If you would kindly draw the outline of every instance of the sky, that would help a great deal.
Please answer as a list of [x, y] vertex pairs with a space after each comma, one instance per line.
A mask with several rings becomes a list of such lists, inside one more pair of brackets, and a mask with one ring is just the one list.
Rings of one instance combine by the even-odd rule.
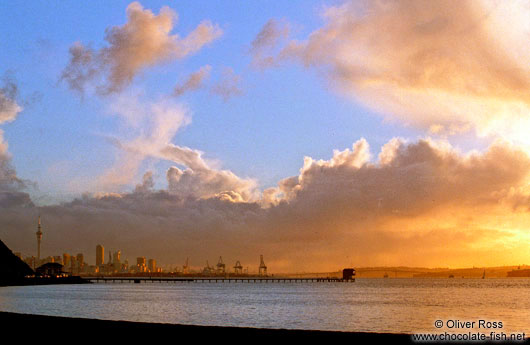
[[83, 252], [90, 264], [95, 260], [95, 245], [102, 244], [108, 252], [119, 250], [132, 263], [137, 256], [153, 257], [163, 265], [182, 265], [189, 256], [191, 266], [201, 267], [222, 255], [226, 263], [241, 261], [244, 266], [257, 267], [262, 253], [271, 272], [336, 270], [348, 266], [401, 265], [431, 267], [516, 265], [529, 262], [530, 217], [530, 46], [529, 1], [336, 1], [247, 2], [175, 1], [8, 2], [0, 6], [0, 238], [13, 250], [34, 256], [36, 220], [40, 213], [43, 225], [43, 255]]

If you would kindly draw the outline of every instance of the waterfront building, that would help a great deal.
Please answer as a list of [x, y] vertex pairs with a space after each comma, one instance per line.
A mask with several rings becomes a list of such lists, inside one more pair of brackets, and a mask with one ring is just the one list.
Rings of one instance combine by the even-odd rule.
[[101, 266], [90, 265], [88, 266], [87, 266], [85, 270], [87, 274], [88, 273], [91, 274], [95, 274], [100, 272], [99, 267]]
[[103, 246], [98, 244], [96, 247], [96, 266], [98, 266], [98, 267], [104, 264], [104, 248]]
[[41, 260], [40, 265], [47, 263], [54, 263], [54, 257], [50, 256], [46, 257], [45, 259]]
[[82, 253], [78, 253], [76, 256], [76, 259], [78, 272], [83, 272], [84, 270], [84, 255]]
[[70, 264], [70, 255], [67, 253], [63, 253], [63, 263], [64, 267], [68, 267]]
[[137, 272], [146, 272], [147, 270], [146, 262], [146, 258], [144, 257], [137, 257], [137, 266], [136, 268]]
[[156, 272], [156, 260], [154, 259], [149, 259], [148, 264], [148, 268], [150, 272]]
[[72, 255], [71, 257], [70, 255], [70, 271], [73, 275], [77, 270], [77, 261], [76, 257]]
[[356, 272], [355, 269], [351, 268], [346, 268], [344, 269], [343, 270], [343, 280], [350, 280], [354, 279], [355, 273]]
[[51, 263], [46, 263], [38, 267], [36, 270], [37, 275], [48, 277], [57, 277], [63, 274], [63, 267], [60, 263], [56, 263], [50, 262]]
[[121, 251], [119, 250], [113, 253], [113, 267], [115, 271], [121, 271]]
[[114, 251], [113, 258], [113, 262], [115, 263], [119, 263], [121, 259], [121, 251], [119, 250], [115, 252]]

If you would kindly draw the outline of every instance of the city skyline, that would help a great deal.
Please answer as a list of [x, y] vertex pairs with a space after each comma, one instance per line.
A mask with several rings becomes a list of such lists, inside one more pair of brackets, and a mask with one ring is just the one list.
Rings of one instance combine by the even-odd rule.
[[[345, 267], [376, 266], [470, 267], [522, 265], [530, 262], [530, 136], [530, 69], [525, 62], [530, 56], [527, 43], [529, 7], [519, 2], [474, 1], [397, 1], [393, 2], [300, 0], [270, 5], [239, 0], [221, 5], [204, 0], [187, 2], [95, 0], [88, 3], [6, 3], [1, 5], [0, 76], [0, 238], [15, 251], [43, 257], [62, 251], [86, 254], [85, 260], [95, 263], [97, 244], [127, 253], [127, 258], [154, 258], [158, 266], [183, 265], [187, 257], [194, 263], [223, 257], [230, 268], [237, 260], [245, 267], [262, 254], [269, 268], [279, 272], [332, 271]], [[43, 224], [42, 244], [36, 246], [35, 221], [41, 215]]]
[[[84, 254], [71, 255], [67, 253], [57, 256], [48, 256], [40, 260], [34, 256], [24, 256], [19, 252], [14, 253], [34, 269], [43, 264], [53, 262], [59, 263], [64, 266], [65, 272], [70, 274], [111, 275], [118, 273], [148, 273], [214, 275], [231, 274], [239, 275], [252, 274], [267, 276], [267, 267], [264, 262], [263, 255], [260, 255], [260, 263], [257, 269], [249, 269], [249, 265], [245, 267], [237, 259], [233, 267], [225, 265], [221, 255], [217, 264], [211, 266], [207, 258], [205, 266], [189, 266], [189, 257], [187, 257], [184, 264], [166, 264], [164, 268], [157, 266], [156, 259], [151, 258], [147, 260], [145, 256], [136, 257], [136, 264], [129, 265], [128, 259], [121, 260], [121, 250], [109, 251], [109, 258], [105, 264], [104, 246], [97, 244], [95, 250], [95, 266], [84, 261]], [[448, 272], [463, 272], [467, 275], [476, 276], [476, 269], [488, 269], [493, 270], [495, 277], [504, 277], [504, 273], [516, 278], [521, 273], [525, 278], [529, 274], [525, 263], [516, 265], [484, 267], [436, 267], [432, 268], [424, 267], [408, 267], [404, 266], [396, 267], [383, 266], [377, 267], [361, 267], [366, 277], [367, 272], [369, 277], [379, 277], [376, 272], [385, 272], [384, 277], [388, 277], [387, 271], [394, 271], [397, 278], [397, 271], [405, 270], [399, 274], [405, 273], [409, 277], [411, 272], [415, 272], [420, 278], [422, 273], [427, 276], [436, 277], [442, 276]], [[43, 233], [39, 214], [38, 225], [38, 231], [41, 241]], [[274, 272], [282, 274], [292, 274], [298, 272]], [[335, 273], [337, 272], [312, 272], [318, 274]], [[38, 246], [40, 251], [40, 240]]]
[[[105, 263], [105, 247], [100, 244], [96, 245], [95, 250], [95, 265], [85, 262], [83, 253], [78, 253], [75, 255], [65, 252], [61, 255], [49, 255], [43, 258], [40, 257], [40, 248], [43, 236], [41, 218], [39, 214], [37, 226], [37, 256], [25, 256], [20, 252], [15, 252], [17, 256], [28, 264], [31, 268], [35, 269], [46, 263], [60, 263], [66, 272], [72, 274], [100, 274], [129, 273], [213, 273], [217, 274], [228, 273], [242, 274], [252, 272], [247, 265], [245, 269], [241, 264], [240, 260], [236, 260], [232, 272], [225, 266], [221, 255], [216, 266], [210, 266], [206, 259], [206, 266], [201, 267], [189, 265], [189, 258], [188, 256], [184, 265], [166, 265], [165, 269], [157, 265], [156, 259], [152, 258], [146, 259], [146, 256], [136, 257], [136, 265], [130, 265], [127, 258], [121, 258], [121, 250], [114, 251], [110, 250], [108, 259]], [[267, 275], [267, 268], [261, 254], [259, 267], [255, 271], [260, 275]]]

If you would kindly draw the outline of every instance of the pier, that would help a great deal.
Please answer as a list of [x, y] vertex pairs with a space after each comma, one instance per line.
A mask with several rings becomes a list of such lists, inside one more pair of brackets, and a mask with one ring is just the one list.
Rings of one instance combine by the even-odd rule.
[[227, 278], [219, 277], [150, 277], [85, 277], [84, 279], [94, 283], [156, 283], [154, 282], [161, 283], [290, 283], [327, 282], [355, 282], [354, 278], [350, 279], [336, 278], [329, 277], [325, 278], [289, 278], [267, 277], [231, 277]]

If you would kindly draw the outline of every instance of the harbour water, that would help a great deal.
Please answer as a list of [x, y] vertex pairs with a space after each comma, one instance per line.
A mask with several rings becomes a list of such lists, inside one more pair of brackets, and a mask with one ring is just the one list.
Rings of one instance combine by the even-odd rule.
[[[375, 332], [412, 333], [440, 331], [433, 326], [436, 320], [476, 321], [481, 320], [502, 322], [504, 332], [530, 332], [530, 279], [357, 279], [356, 283], [277, 283], [273, 284], [253, 283], [106, 283], [82, 285], [62, 285], [7, 287], [0, 288], [0, 310], [19, 313], [147, 322], [223, 326]], [[444, 327], [442, 331], [463, 331]]]

